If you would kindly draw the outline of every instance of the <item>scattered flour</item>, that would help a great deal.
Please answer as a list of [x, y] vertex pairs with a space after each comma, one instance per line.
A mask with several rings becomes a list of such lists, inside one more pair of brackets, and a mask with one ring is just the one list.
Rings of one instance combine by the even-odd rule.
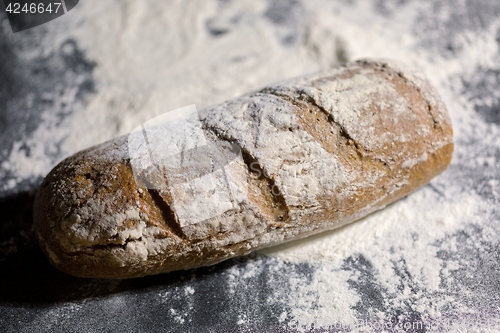
[[[289, 297], [294, 307], [293, 313], [299, 327], [306, 329], [313, 326], [328, 327], [339, 323], [346, 325], [356, 323], [352, 310], [360, 300], [358, 294], [347, 286], [347, 280], [358, 278], [349, 272], [341, 269], [345, 259], [354, 254], [360, 255], [371, 263], [373, 271], [386, 295], [386, 302], [392, 306], [415, 300], [414, 288], [428, 294], [445, 293], [446, 289], [441, 284], [442, 279], [446, 279], [451, 270], [462, 267], [462, 262], [452, 262], [457, 267], [450, 267], [450, 263], [438, 257], [438, 252], [446, 250], [456, 251], [456, 244], [452, 242], [437, 243], [466, 223], [474, 222], [478, 210], [485, 208], [480, 197], [468, 194], [457, 194], [451, 188], [446, 191], [445, 198], [454, 195], [459, 205], [441, 198], [439, 194], [429, 188], [425, 188], [386, 208], [343, 228], [261, 251], [268, 256], [277, 257], [286, 262], [314, 264], [320, 267], [314, 272], [313, 282], [305, 284], [300, 281], [290, 282], [298, 288]], [[439, 319], [441, 308], [461, 305], [456, 299], [443, 299], [438, 302], [433, 298], [426, 298], [421, 294], [421, 299], [415, 305], [418, 311], [427, 315], [427, 321]], [[402, 257], [411, 281], [400, 290], [401, 277], [396, 269]], [[381, 314], [380, 320], [390, 320]], [[316, 303], [316, 307], [308, 306], [312, 302]], [[313, 290], [317, 292], [312, 294], [307, 290]]]

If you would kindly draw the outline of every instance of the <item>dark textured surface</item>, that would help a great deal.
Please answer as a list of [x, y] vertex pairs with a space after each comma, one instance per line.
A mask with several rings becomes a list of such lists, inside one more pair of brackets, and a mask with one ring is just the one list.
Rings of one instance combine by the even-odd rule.
[[[14, 142], [20, 141], [34, 132], [40, 124], [40, 118], [43, 113], [47, 112], [61, 120], [71, 112], [72, 106], [67, 104], [63, 97], [68, 94], [76, 93], [77, 99], [81, 99], [95, 89], [91, 73], [96, 64], [87, 59], [74, 40], [64, 40], [55, 51], [45, 55], [35, 50], [42, 50], [45, 43], [51, 40], [47, 30], [43, 25], [14, 35], [9, 29], [6, 16], [2, 9], [0, 13], [0, 79], [0, 161], [7, 160], [13, 146]], [[33, 190], [42, 180], [38, 178], [22, 179], [15, 190], [0, 190], [0, 199], [10, 195], [14, 195], [20, 191]], [[58, 142], [47, 142], [46, 156], [54, 161], [60, 158]], [[16, 177], [3, 167], [0, 173], [0, 184]], [[28, 60], [19, 55], [26, 52], [35, 52], [35, 56]], [[20, 148], [26, 151], [26, 155], [30, 155], [29, 147], [25, 145]]]
[[[394, 286], [399, 293], [409, 289], [410, 295], [402, 303], [382, 282], [372, 262], [361, 253], [353, 253], [345, 258], [341, 267], [290, 263], [260, 254], [228, 261], [212, 267], [134, 280], [108, 281], [73, 278], [57, 271], [48, 263], [35, 242], [32, 230], [32, 212], [33, 192], [41, 181], [39, 177], [16, 179], [17, 186], [0, 191], [0, 327], [7, 332], [161, 332], [223, 332], [228, 331], [267, 332], [295, 331], [294, 326], [283, 324], [291, 321], [294, 308], [287, 296], [297, 292], [291, 281], [301, 281], [301, 285], [307, 286], [316, 272], [326, 270], [333, 274], [350, 274], [346, 284], [359, 298], [352, 309], [358, 320], [376, 321], [379, 313], [384, 312], [386, 320], [396, 324], [403, 317], [410, 321], [425, 321], [425, 314], [416, 307], [422, 300], [430, 304], [438, 304], [443, 298], [452, 298], [462, 309], [446, 305], [439, 309], [442, 318], [467, 320], [492, 331], [499, 331], [500, 327], [482, 326], [480, 320], [500, 319], [500, 242], [498, 236], [500, 232], [500, 149], [498, 145], [474, 139], [480, 135], [491, 136], [489, 132], [480, 132], [473, 136], [456, 133], [460, 154], [443, 177], [424, 188], [434, 194], [439, 202], [455, 202], [447, 188], [453, 187], [463, 193], [479, 195], [487, 208], [482, 208], [477, 219], [432, 245], [440, 249], [437, 255], [445, 264], [462, 263], [460, 267], [450, 268], [449, 276], [442, 275], [440, 286], [443, 292], [422, 289], [408, 268], [411, 264], [402, 256], [390, 264], [401, 285]], [[71, 91], [77, 101], [97, 91], [92, 72], [100, 64], [87, 56], [76, 40], [68, 39], [60, 42], [59, 52], [37, 53], [49, 39], [44, 25], [17, 35], [11, 32], [2, 11], [0, 20], [0, 161], [7, 160], [14, 144], [33, 133], [40, 124], [40, 116], [47, 112], [62, 120], [73, 111], [61, 97]], [[464, 34], [480, 37], [485, 30], [494, 28], [500, 14], [499, 1], [473, 0], [458, 3], [448, 0], [439, 2], [424, 2], [430, 9], [422, 12], [418, 21], [408, 22], [417, 37], [420, 47], [450, 60], [462, 56], [469, 46], [459, 41]], [[460, 84], [454, 87], [469, 102], [485, 126], [478, 129], [470, 128], [470, 133], [500, 127], [500, 101], [497, 93], [500, 82], [500, 62], [495, 66], [482, 65], [475, 68], [463, 68], [454, 80]], [[300, 33], [300, 23], [306, 15], [303, 4], [300, 0], [275, 1], [262, 13], [275, 29], [285, 48], [296, 42]], [[415, 1], [372, 1], [373, 15], [395, 20], [403, 9]], [[237, 13], [225, 20], [206, 20], [206, 29], [215, 38], [223, 38], [242, 17]], [[47, 145], [47, 158], [54, 162], [60, 159], [56, 142], [50, 141]], [[14, 178], [0, 163], [0, 184]], [[308, 299], [320, 299], [321, 291], [310, 287]], [[424, 326], [403, 331], [418, 332], [439, 331]], [[18, 55], [28, 51], [35, 55], [28, 61]], [[469, 162], [481, 158], [485, 163], [477, 164]], [[333, 327], [325, 327], [329, 331], [346, 331]], [[307, 306], [313, 310], [320, 305], [313, 303]], [[220, 7], [227, 6], [229, 1], [220, 1]], [[412, 241], [419, 242], [419, 236], [416, 232]], [[500, 27], [496, 39], [500, 46]], [[322, 333], [319, 326], [310, 328]]]

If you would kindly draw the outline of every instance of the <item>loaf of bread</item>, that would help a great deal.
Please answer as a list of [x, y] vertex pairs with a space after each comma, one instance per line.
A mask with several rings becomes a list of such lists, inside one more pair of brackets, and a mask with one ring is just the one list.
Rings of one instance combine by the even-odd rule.
[[[144, 145], [139, 145], [127, 135], [80, 152], [64, 160], [49, 173], [38, 190], [34, 206], [34, 228], [39, 244], [53, 265], [63, 271], [76, 276], [106, 278], [132, 278], [213, 264], [232, 257], [245, 255], [256, 250], [342, 226], [382, 208], [418, 188], [447, 167], [452, 157], [453, 139], [451, 122], [445, 106], [429, 83], [419, 72], [387, 60], [363, 60], [329, 71], [280, 83], [201, 111], [198, 115], [200, 125], [194, 133], [202, 134], [203, 147], [186, 139], [180, 140], [175, 132], [149, 132], [164, 135], [153, 150], [162, 150], [164, 160], [153, 157], [149, 148], [150, 164], [139, 154]], [[207, 166], [198, 165], [204, 157], [209, 159]], [[170, 152], [176, 149], [181, 152], [176, 155]]]

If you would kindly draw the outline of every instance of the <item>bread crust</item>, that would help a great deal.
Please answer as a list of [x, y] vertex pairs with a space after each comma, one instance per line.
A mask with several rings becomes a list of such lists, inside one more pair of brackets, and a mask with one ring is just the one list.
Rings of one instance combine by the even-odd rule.
[[213, 264], [232, 257], [245, 255], [255, 250], [342, 226], [381, 208], [413, 191], [444, 170], [450, 163], [453, 151], [452, 125], [445, 106], [430, 83], [418, 72], [391, 61], [381, 60], [362, 60], [327, 72], [287, 81], [201, 111], [200, 118], [206, 138], [214, 144], [232, 143], [241, 148], [242, 156], [225, 166], [225, 170], [242, 190], [240, 198], [232, 199], [232, 209], [195, 224], [180, 224], [171, 193], [166, 190], [150, 190], [134, 177], [127, 146], [127, 137], [121, 137], [80, 152], [64, 160], [49, 173], [37, 192], [34, 205], [34, 229], [40, 246], [55, 267], [74, 276], [105, 278], [132, 278]]

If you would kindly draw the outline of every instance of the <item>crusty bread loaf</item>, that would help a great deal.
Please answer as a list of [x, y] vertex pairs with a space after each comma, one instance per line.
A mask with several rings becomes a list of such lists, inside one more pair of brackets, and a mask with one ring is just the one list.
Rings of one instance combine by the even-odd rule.
[[[150, 188], [134, 174], [130, 158], [127, 137], [121, 137], [80, 152], [64, 160], [49, 173], [37, 192], [34, 208], [34, 223], [37, 239], [53, 265], [70, 274], [83, 277], [130, 278], [213, 264], [232, 257], [244, 255], [255, 250], [342, 226], [381, 208], [414, 190], [445, 169], [450, 162], [453, 150], [452, 126], [445, 107], [436, 92], [422, 75], [393, 62], [363, 60], [323, 73], [287, 81], [201, 111], [199, 115], [205, 137], [210, 144], [221, 147], [229, 143], [240, 148], [242, 152], [222, 168], [232, 185], [232, 194], [223, 213], [201, 220], [196, 209], [184, 213], [178, 203], [190, 198], [187, 193], [204, 182], [192, 182], [184, 197], [178, 188]], [[197, 203], [188, 203], [189, 208]]]

